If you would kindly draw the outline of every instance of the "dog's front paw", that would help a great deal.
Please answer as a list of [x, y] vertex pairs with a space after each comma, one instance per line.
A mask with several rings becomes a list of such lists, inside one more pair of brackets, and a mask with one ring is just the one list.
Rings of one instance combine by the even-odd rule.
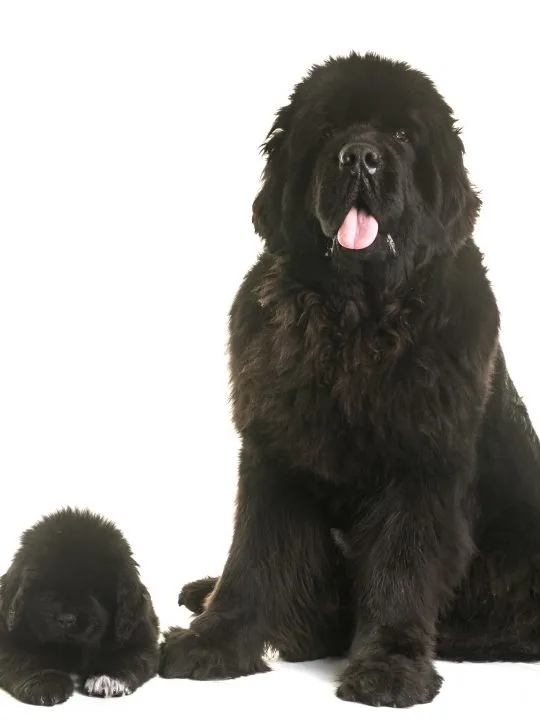
[[22, 702], [34, 705], [51, 706], [63, 703], [71, 697], [74, 691], [74, 680], [66, 673], [53, 670], [48, 670], [35, 673], [26, 678], [16, 689], [15, 696]]
[[126, 682], [116, 678], [105, 675], [95, 675], [87, 678], [84, 682], [82, 687], [84, 694], [95, 697], [106, 698], [125, 696], [131, 694], [132, 691]]
[[403, 708], [431, 702], [440, 690], [442, 680], [429, 660], [424, 658], [415, 660], [400, 656], [390, 656], [377, 659], [367, 659], [353, 663], [345, 670], [336, 694], [341, 699], [373, 706], [386, 706]]
[[242, 653], [235, 642], [220, 642], [213, 640], [211, 635], [197, 635], [190, 630], [179, 628], [172, 628], [168, 632], [161, 646], [161, 654], [159, 674], [165, 678], [189, 678], [197, 680], [231, 679], [260, 672], [269, 671], [268, 667], [260, 657], [253, 657], [247, 653]]

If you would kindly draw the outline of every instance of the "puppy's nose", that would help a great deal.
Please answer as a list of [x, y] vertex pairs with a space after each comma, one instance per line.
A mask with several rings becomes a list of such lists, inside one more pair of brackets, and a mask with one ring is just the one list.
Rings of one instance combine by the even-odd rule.
[[354, 173], [366, 172], [371, 175], [375, 174], [379, 168], [381, 163], [381, 156], [375, 147], [368, 143], [349, 143], [342, 148], [339, 153], [339, 164], [341, 169], [349, 169]]
[[60, 625], [64, 628], [68, 628], [73, 626], [76, 621], [76, 615], [71, 613], [65, 613], [58, 615], [57, 620]]

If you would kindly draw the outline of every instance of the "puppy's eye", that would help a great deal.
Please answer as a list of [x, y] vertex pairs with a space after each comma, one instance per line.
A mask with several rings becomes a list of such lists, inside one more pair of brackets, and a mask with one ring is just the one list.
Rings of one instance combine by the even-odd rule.
[[330, 127], [327, 127], [323, 130], [322, 135], [324, 139], [328, 139], [332, 137], [334, 134], [334, 129]]
[[401, 129], [399, 129], [394, 132], [394, 138], [399, 141], [402, 142], [408, 142], [409, 139], [405, 130]]

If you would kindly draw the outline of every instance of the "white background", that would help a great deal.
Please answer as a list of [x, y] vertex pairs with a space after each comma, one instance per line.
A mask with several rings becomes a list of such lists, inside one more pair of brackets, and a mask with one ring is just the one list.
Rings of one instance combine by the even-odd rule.
[[[251, 226], [251, 207], [262, 167], [258, 149], [277, 109], [310, 64], [333, 54], [372, 50], [408, 61], [431, 75], [463, 124], [471, 178], [481, 188], [484, 205], [477, 233], [502, 310], [504, 343], [510, 370], [539, 428], [540, 398], [536, 356], [540, 134], [537, 109], [538, 63], [534, 4], [515, 2], [499, 10], [496, 3], [339, 2], [191, 3], [182, 2], [48, 1], [3, 0], [0, 7], [0, 563], [6, 569], [22, 531], [46, 513], [68, 504], [90, 507], [116, 521], [132, 544], [164, 626], [189, 619], [176, 605], [177, 592], [185, 581], [220, 571], [230, 541], [238, 443], [230, 421], [225, 350], [227, 313], [236, 288], [260, 248]], [[378, 711], [340, 703], [333, 695], [335, 664], [317, 663], [310, 667], [279, 665], [272, 675], [224, 683], [154, 680], [131, 698], [101, 702], [78, 697], [54, 711], [59, 717], [90, 716], [123, 717], [150, 711], [161, 717], [180, 717], [191, 710], [204, 717], [219, 710], [264, 716], [268, 712], [365, 716]], [[537, 715], [540, 702], [540, 672], [534, 666], [440, 666], [446, 682], [435, 704], [411, 712], [436, 717], [474, 712]], [[0, 692], [0, 713], [10, 718], [48, 711], [23, 707]]]

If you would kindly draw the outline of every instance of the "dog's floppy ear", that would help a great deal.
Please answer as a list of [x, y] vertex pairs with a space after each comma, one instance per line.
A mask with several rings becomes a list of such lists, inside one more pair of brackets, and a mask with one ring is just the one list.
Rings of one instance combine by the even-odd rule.
[[271, 251], [277, 242], [280, 231], [282, 196], [285, 183], [286, 161], [284, 150], [286, 135], [289, 128], [291, 112], [291, 108], [289, 105], [280, 109], [262, 147], [262, 152], [266, 159], [266, 164], [263, 172], [261, 188], [252, 205], [252, 220], [255, 231], [266, 243]]
[[480, 198], [470, 181], [467, 171], [464, 165], [464, 155], [465, 151], [459, 129], [452, 120], [452, 126], [448, 131], [441, 134], [433, 145], [437, 148], [438, 155], [437, 162], [440, 181], [439, 206], [440, 217], [448, 233], [453, 246], [458, 246], [472, 234], [481, 204]]
[[442, 212], [446, 225], [451, 231], [458, 243], [464, 241], [472, 232], [481, 204], [480, 198], [471, 183], [463, 163], [464, 147], [458, 129], [453, 129], [454, 152], [454, 157], [459, 157], [459, 162], [450, 163], [450, 169], [444, 167], [442, 176], [443, 186], [443, 207]]
[[121, 573], [118, 582], [114, 623], [115, 638], [120, 644], [124, 644], [131, 636], [137, 626], [147, 618], [148, 608], [148, 592], [142, 583], [136, 570], [130, 569]]
[[20, 570], [15, 564], [0, 579], [0, 617], [8, 631], [14, 630], [21, 618], [24, 602], [24, 596], [30, 585], [32, 577], [32, 572], [27, 567]]

